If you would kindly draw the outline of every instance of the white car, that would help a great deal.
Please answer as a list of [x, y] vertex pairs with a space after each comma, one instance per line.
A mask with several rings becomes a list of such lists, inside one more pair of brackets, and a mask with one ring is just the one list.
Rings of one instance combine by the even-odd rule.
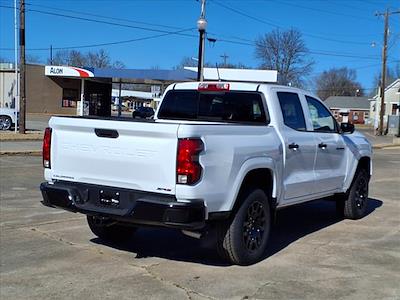
[[11, 108], [0, 108], [0, 130], [10, 130], [13, 125], [15, 125], [17, 117], [16, 116], [16, 110]]
[[354, 126], [346, 123], [339, 126], [327, 107], [314, 95], [299, 89], [277, 85], [235, 82], [189, 82], [174, 84], [168, 87], [153, 120], [123, 120], [116, 118], [76, 117], [52, 117], [45, 133], [43, 152], [45, 182], [41, 186], [44, 205], [86, 214], [91, 230], [102, 239], [115, 240], [129, 238], [135, 229], [142, 226], [162, 226], [180, 229], [188, 235], [200, 237], [211, 230], [216, 230], [218, 251], [222, 257], [235, 264], [245, 265], [254, 263], [262, 258], [266, 248], [275, 211], [282, 208], [317, 199], [335, 199], [339, 211], [347, 218], [357, 219], [367, 215], [368, 185], [372, 170], [372, 147], [363, 135], [354, 131]]

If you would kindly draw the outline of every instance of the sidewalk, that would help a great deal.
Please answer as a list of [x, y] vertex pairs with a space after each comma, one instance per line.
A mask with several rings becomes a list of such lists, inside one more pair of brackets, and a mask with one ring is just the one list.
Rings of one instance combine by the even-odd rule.
[[16, 141], [1, 141], [0, 144], [0, 155], [23, 155], [21, 154], [28, 155], [41, 155], [42, 149], [42, 140], [30, 141], [14, 140]]

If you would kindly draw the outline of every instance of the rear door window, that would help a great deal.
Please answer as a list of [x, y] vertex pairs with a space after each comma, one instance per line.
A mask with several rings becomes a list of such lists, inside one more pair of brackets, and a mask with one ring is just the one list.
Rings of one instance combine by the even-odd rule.
[[283, 116], [284, 124], [289, 127], [296, 130], [301, 131], [306, 131], [306, 125], [303, 111], [299, 97], [297, 93], [287, 92], [277, 92], [277, 94], [282, 112]]
[[160, 107], [158, 114], [158, 119], [172, 119], [210, 121], [220, 122], [247, 123], [266, 124], [268, 119], [265, 111], [260, 93], [252, 92], [201, 92], [193, 90], [174, 90], [168, 92], [165, 96]]

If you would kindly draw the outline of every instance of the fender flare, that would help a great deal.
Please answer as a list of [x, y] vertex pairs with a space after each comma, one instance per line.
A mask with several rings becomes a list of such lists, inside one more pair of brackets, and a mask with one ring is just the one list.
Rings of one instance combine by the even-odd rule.
[[359, 165], [360, 160], [364, 157], [368, 157], [370, 161], [370, 174], [368, 175], [372, 176], [372, 170], [373, 170], [371, 153], [368, 151], [360, 151], [358, 155], [357, 154], [357, 159], [355, 163], [352, 165], [350, 170], [349, 171], [349, 175], [346, 179], [343, 188], [343, 192], [346, 192], [350, 187], [352, 183], [358, 167]]
[[278, 190], [278, 181], [277, 183], [279, 177], [274, 159], [269, 157], [258, 157], [254, 158], [251, 158], [245, 161], [242, 165], [233, 183], [233, 187], [228, 196], [229, 201], [230, 205], [229, 210], [232, 210], [234, 206], [240, 190], [243, 182], [246, 176], [250, 171], [258, 169], [269, 169], [271, 172], [273, 182], [272, 191], [272, 197], [275, 198], [279, 197]]

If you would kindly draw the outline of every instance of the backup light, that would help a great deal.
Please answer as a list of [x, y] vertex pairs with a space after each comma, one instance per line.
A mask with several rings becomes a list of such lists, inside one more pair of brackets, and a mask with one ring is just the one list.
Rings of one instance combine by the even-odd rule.
[[228, 83], [199, 83], [198, 88], [199, 91], [229, 91], [230, 88], [230, 84]]

